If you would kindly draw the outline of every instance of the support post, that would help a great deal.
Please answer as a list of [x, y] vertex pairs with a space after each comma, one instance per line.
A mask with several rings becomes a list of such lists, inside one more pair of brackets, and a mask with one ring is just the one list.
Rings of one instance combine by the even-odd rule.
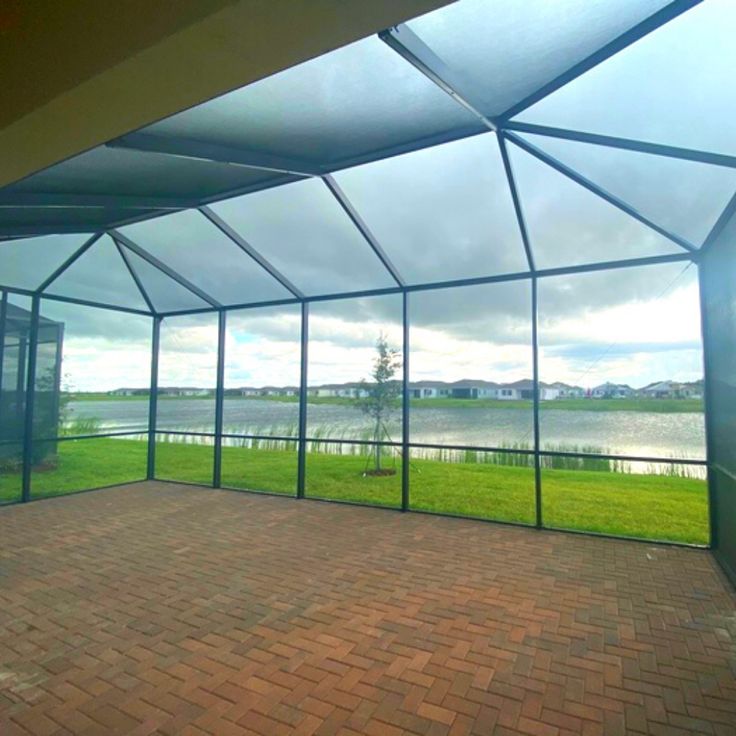
[[157, 422], [158, 371], [159, 366], [160, 329], [162, 318], [154, 315], [152, 325], [151, 364], [149, 406], [148, 451], [147, 460], [147, 479], [152, 481], [155, 477], [156, 430]]
[[[0, 298], [0, 427], [8, 425], [3, 425], [3, 405], [2, 396], [4, 356], [4, 351], [6, 335], [6, 321], [8, 298], [8, 292], [2, 290]], [[11, 439], [8, 435], [7, 439]]]
[[22, 502], [30, 501], [31, 493], [31, 479], [33, 455], [33, 439], [34, 429], [33, 425], [37, 351], [40, 314], [40, 294], [35, 294], [32, 298], [31, 320], [28, 345], [28, 356], [25, 397], [24, 432], [22, 481]]
[[218, 345], [215, 402], [215, 439], [213, 473], [213, 488], [221, 488], [222, 433], [223, 429], [224, 380], [225, 345], [226, 333], [226, 310], [220, 310], [218, 314]]
[[410, 435], [409, 359], [409, 313], [408, 292], [403, 290], [402, 295], [403, 351], [402, 398], [402, 486], [401, 507], [402, 511], [408, 511], [410, 504], [409, 472], [410, 466], [410, 451], [409, 447]]
[[714, 391], [710, 354], [717, 339], [710, 328], [709, 319], [709, 311], [705, 294], [706, 288], [706, 265], [698, 264], [699, 293], [701, 317], [701, 331], [703, 343], [703, 364], [704, 374], [703, 389], [705, 444], [706, 448], [709, 525], [709, 537], [708, 546], [712, 549], [717, 548], [719, 543], [718, 504], [718, 496], [716, 488], [718, 474], [714, 470], [712, 464], [715, 456], [714, 447], [715, 434], [713, 424], [714, 407], [712, 398]]
[[298, 440], [298, 463], [297, 486], [297, 498], [304, 498], [305, 494], [306, 480], [306, 443], [307, 421], [307, 383], [308, 347], [309, 303], [304, 300], [301, 305], [301, 341], [300, 374], [299, 413]]
[[533, 370], [533, 429], [534, 451], [535, 489], [535, 524], [537, 528], [543, 528], [542, 495], [542, 488], [540, 444], [540, 401], [539, 368], [538, 319], [538, 280], [535, 275], [531, 280], [532, 294], [532, 326]]

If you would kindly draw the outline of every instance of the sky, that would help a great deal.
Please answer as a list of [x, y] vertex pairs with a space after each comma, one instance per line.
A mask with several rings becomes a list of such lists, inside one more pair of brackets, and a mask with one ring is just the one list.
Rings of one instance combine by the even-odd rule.
[[[525, 271], [527, 262], [497, 138], [488, 133], [340, 171], [333, 175], [377, 241], [408, 284]], [[723, 123], [736, 115], [736, 96], [722, 93], [736, 59], [730, 31], [736, 19], [736, 2], [708, 0], [635, 43], [521, 113], [521, 121], [736, 154], [736, 128]], [[639, 387], [658, 379], [697, 380], [703, 376], [696, 266], [677, 264], [539, 279], [540, 377], [547, 382], [562, 381], [587, 387], [610, 381]], [[304, 294], [313, 295], [392, 286], [391, 278], [322, 181], [310, 179], [212, 204], [212, 208]], [[410, 379], [475, 379], [510, 381], [531, 377], [530, 283], [516, 282], [411, 293], [409, 304], [411, 327]], [[509, 157], [536, 265], [545, 268], [683, 252], [679, 245], [586, 190], [510, 141]], [[735, 169], [525, 134], [524, 141], [567, 164], [679, 238], [700, 245], [736, 188]], [[124, 228], [126, 234], [224, 304], [282, 298], [288, 294], [197, 211], [186, 211]], [[151, 324], [146, 318], [44, 301], [44, 315], [65, 322], [64, 384], [78, 391], [149, 385]], [[544, 17], [512, 2], [506, 14], [488, 15], [479, 0], [465, 0], [411, 24], [446, 60], [475, 71], [488, 104], [505, 99], [501, 84], [525, 86], [540, 68], [512, 65], [506, 76], [490, 74], [483, 64], [500, 64], [497, 25], [524, 11], [526, 44], [504, 50], [510, 56], [561, 33], [557, 49], [538, 49], [547, 64], [567, 66], [564, 22], [537, 34]], [[380, 333], [400, 348], [401, 300], [397, 295], [313, 303], [310, 317], [309, 384], [367, 379]], [[226, 386], [295, 385], [299, 377], [299, 309], [282, 306], [229, 312], [226, 349]], [[354, 109], [337, 111], [329, 94], [345, 77], [334, 74], [334, 60], [324, 57], [211, 103], [225, 135], [239, 133], [232, 117], [244, 99], [253, 102], [253, 133], [260, 124], [257, 111], [287, 89], [312, 85], [325, 114], [354, 118], [376, 104], [393, 126], [410, 122], [391, 118], [396, 106], [371, 98], [370, 78]], [[215, 386], [216, 322], [215, 316], [167, 318], [162, 333], [160, 385]], [[104, 293], [109, 302], [125, 304], [135, 286], [111, 249], [109, 267], [90, 260], [70, 269], [52, 289], [63, 295]], [[374, 38], [334, 52], [345, 60], [345, 74], [364, 77], [366, 53], [374, 54], [407, 85], [414, 76]], [[584, 21], [585, 31], [631, 21], [641, 3], [623, 2], [616, 17], [602, 17], [607, 5], [568, 0], [570, 23]], [[29, 273], [13, 244], [0, 244], [0, 268], [28, 286]], [[190, 300], [185, 306], [203, 306], [180, 288], [164, 294], [160, 283], [150, 283], [155, 302]], [[402, 111], [417, 117], [438, 91], [422, 88]], [[197, 128], [198, 113], [194, 110], [161, 124]], [[319, 133], [319, 121], [303, 110], [306, 139]], [[344, 125], [335, 146], [352, 146]], [[471, 31], [457, 36], [458, 21]], [[379, 141], [382, 131], [365, 132]]]
[[[626, 383], [638, 387], [657, 380], [696, 380], [703, 376], [696, 267], [679, 263], [580, 275], [539, 279], [540, 378], [547, 382], [560, 381], [590, 387], [606, 381]], [[505, 382], [532, 377], [530, 286], [528, 280], [418, 292], [410, 295], [410, 380], [452, 380], [467, 378]], [[41, 314], [65, 324], [63, 375], [67, 389], [85, 391], [149, 385], [151, 319], [45, 300]], [[401, 349], [401, 299], [397, 295], [313, 303], [310, 311], [309, 385], [369, 379], [377, 336], [384, 334], [392, 346]], [[291, 306], [240, 310], [228, 312], [225, 386], [299, 385], [300, 309]], [[217, 317], [210, 314], [164, 319], [161, 333], [160, 386], [216, 386]]]

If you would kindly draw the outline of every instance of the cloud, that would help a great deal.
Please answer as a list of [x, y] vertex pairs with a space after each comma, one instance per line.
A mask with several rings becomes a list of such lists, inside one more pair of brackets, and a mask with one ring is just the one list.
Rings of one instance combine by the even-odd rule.
[[[590, 384], [611, 380], [639, 385], [663, 378], [694, 380], [702, 375], [698, 291], [695, 268], [670, 265], [539, 279], [541, 368], [543, 380]], [[409, 295], [411, 359], [411, 379], [456, 380], [462, 378], [508, 381], [531, 377], [531, 294], [528, 280], [468, 287], [414, 292]], [[65, 323], [64, 370], [70, 383], [81, 390], [106, 390], [125, 385], [149, 384], [151, 319], [46, 300], [42, 314]], [[376, 338], [383, 332], [395, 348], [402, 348], [402, 301], [399, 295], [315, 302], [310, 305], [309, 384], [352, 381], [368, 377], [374, 356]], [[242, 309], [227, 314], [226, 386], [299, 384], [301, 311], [298, 306]], [[164, 319], [161, 332], [160, 385], [216, 385], [217, 315], [211, 313]]]

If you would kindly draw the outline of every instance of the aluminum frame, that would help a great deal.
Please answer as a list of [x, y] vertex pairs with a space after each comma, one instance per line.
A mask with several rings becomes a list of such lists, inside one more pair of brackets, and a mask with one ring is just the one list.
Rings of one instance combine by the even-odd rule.
[[[410, 442], [409, 360], [410, 356], [410, 294], [414, 292], [529, 279], [532, 289], [530, 310], [532, 329], [534, 450], [502, 450], [532, 456], [535, 472], [536, 527], [545, 529], [542, 512], [543, 490], [540, 458], [547, 456], [593, 457], [671, 463], [673, 459], [544, 451], [540, 445], [539, 406], [538, 282], [540, 278], [690, 260], [698, 264], [700, 254], [696, 245], [658, 226], [627, 204], [518, 136], [524, 132], [736, 168], [734, 156], [512, 121], [512, 117], [640, 38], [698, 4], [702, 0], [676, 0], [552, 80], [492, 120], [474, 103], [473, 85], [447, 66], [406, 25], [380, 33], [379, 37], [479, 120], [479, 128], [451, 131], [337, 162], [330, 166], [190, 140], [155, 136], [142, 132], [131, 133], [106, 145], [231, 164], [278, 174], [273, 180], [201, 199], [77, 194], [0, 193], [0, 207], [37, 207], [64, 208], [113, 206], [150, 211], [116, 223], [107, 230], [150, 311], [46, 293], [50, 285], [106, 232], [98, 229], [34, 291], [1, 285], [0, 326], [4, 324], [8, 294], [17, 293], [32, 297], [31, 338], [29, 342], [23, 451], [22, 502], [32, 500], [30, 482], [33, 438], [36, 360], [41, 298], [152, 317], [147, 479], [155, 478], [155, 445], [160, 433], [214, 437], [213, 487], [221, 487], [222, 438], [232, 437], [255, 438], [259, 435], [238, 435], [222, 432], [226, 319], [228, 310], [295, 304], [301, 305], [299, 428], [298, 437], [277, 438], [298, 443], [297, 499], [306, 496], [306, 455], [309, 438], [306, 425], [309, 327], [309, 303], [393, 294], [402, 294], [403, 365], [402, 380], [402, 442], [325, 441], [400, 447], [403, 456], [400, 510], [410, 510], [409, 452], [412, 448], [437, 447], [462, 450], [493, 451], [501, 448], [421, 444]], [[407, 285], [378, 241], [330, 174], [341, 169], [485, 131], [495, 131], [528, 264], [526, 272]], [[307, 177], [320, 177], [397, 286], [392, 287], [306, 296], [228, 224], [206, 206], [208, 202], [301, 180]], [[538, 270], [507, 148], [509, 141], [681, 247], [681, 253]], [[223, 305], [115, 229], [122, 225], [194, 206], [293, 296], [289, 299]], [[216, 416], [214, 433], [171, 432], [157, 429], [158, 366], [160, 347], [160, 326], [163, 318], [210, 312], [218, 312]], [[201, 308], [172, 311], [158, 311], [126, 254], [129, 249], [210, 306]], [[702, 246], [706, 250], [736, 209], [736, 193]], [[37, 229], [21, 227], [17, 232], [85, 232], [84, 228], [59, 226]], [[676, 460], [676, 464], [710, 467], [709, 452], [704, 460]], [[79, 439], [140, 434], [134, 431], [55, 439]], [[708, 396], [706, 385], [706, 423]]]

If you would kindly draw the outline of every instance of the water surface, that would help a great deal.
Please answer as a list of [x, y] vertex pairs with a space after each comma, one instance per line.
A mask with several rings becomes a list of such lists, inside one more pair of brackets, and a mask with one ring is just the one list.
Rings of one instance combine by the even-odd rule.
[[[543, 404], [540, 419], [542, 446], [567, 446], [630, 455], [703, 459], [705, 452], [703, 413], [660, 413], [616, 411], [579, 411], [548, 408]], [[410, 440], [417, 443], [493, 446], [497, 447], [533, 443], [532, 411], [525, 409], [471, 407], [413, 408], [410, 417]], [[298, 404], [256, 399], [226, 399], [224, 403], [224, 428], [226, 433], [263, 434], [294, 434], [298, 419]], [[347, 405], [308, 404], [308, 432], [309, 436], [358, 439], [367, 438], [372, 428], [371, 420], [355, 407]], [[145, 431], [148, 419], [148, 401], [73, 401], [70, 406], [74, 418], [97, 417], [106, 431]], [[213, 432], [215, 412], [214, 400], [194, 399], [159, 400], [158, 429], [173, 431]], [[401, 440], [401, 412], [394, 412], [386, 425], [387, 437], [395, 441]]]

